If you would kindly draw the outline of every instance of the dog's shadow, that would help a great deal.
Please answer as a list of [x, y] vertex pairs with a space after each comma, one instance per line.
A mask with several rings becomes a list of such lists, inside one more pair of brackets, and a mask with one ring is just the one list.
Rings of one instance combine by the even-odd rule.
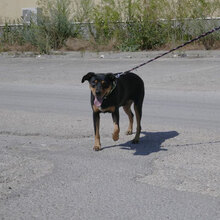
[[134, 151], [134, 155], [148, 155], [152, 153], [162, 151], [166, 151], [167, 149], [162, 148], [162, 143], [169, 139], [173, 138], [179, 135], [179, 133], [175, 131], [170, 131], [166, 132], [140, 132], [145, 135], [141, 137], [140, 138], [140, 142], [137, 144], [132, 144], [131, 140], [127, 142], [122, 144], [103, 147], [102, 150], [104, 150], [108, 148], [117, 147], [121, 147], [121, 149]]

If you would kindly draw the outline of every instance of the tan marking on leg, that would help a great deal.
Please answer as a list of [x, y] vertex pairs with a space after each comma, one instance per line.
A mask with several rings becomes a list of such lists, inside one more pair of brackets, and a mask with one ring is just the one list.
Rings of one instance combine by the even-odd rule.
[[137, 127], [135, 138], [133, 139], [132, 143], [134, 143], [134, 144], [139, 142], [140, 133], [141, 131], [140, 116], [136, 105], [134, 105], [135, 115], [136, 115]]
[[119, 134], [120, 130], [118, 125], [115, 123], [114, 124], [114, 131], [112, 135], [113, 140], [116, 141], [119, 139]]
[[92, 106], [94, 112], [99, 112], [100, 111], [98, 107], [95, 105]]
[[129, 120], [129, 124], [128, 129], [126, 133], [126, 135], [131, 135], [133, 132], [133, 118], [131, 110], [132, 101], [129, 101], [129, 103], [127, 105], [123, 106], [123, 108], [125, 112], [128, 116]]
[[96, 151], [99, 151], [101, 148], [100, 137], [99, 128], [100, 120], [99, 118], [96, 122], [96, 126], [95, 124], [96, 128], [95, 139], [95, 144], [93, 149]]

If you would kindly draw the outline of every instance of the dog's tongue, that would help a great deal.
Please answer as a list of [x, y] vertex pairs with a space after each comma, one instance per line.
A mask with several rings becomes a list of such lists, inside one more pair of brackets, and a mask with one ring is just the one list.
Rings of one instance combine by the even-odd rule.
[[103, 100], [100, 98], [95, 97], [94, 104], [95, 105], [98, 107], [100, 107], [102, 103]]

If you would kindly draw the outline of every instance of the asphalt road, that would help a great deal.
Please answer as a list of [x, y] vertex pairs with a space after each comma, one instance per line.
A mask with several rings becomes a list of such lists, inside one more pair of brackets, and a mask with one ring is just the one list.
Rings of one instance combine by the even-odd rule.
[[115, 142], [111, 139], [113, 128], [111, 115], [103, 114], [101, 118], [101, 135], [102, 151], [98, 152], [93, 151], [94, 138], [88, 83], [81, 84], [81, 77], [89, 71], [102, 72], [116, 72], [126, 70], [154, 56], [160, 52], [144, 53], [70, 53], [65, 55], [28, 57], [4, 55], [0, 55], [0, 219], [4, 220], [31, 219], [50, 219], [54, 220], [65, 219], [90, 219], [94, 220], [113, 219], [144, 219], [162, 220], [166, 219], [179, 220], [215, 220], [220, 219], [220, 85], [220, 51], [195, 51], [177, 54], [159, 60], [140, 69], [136, 73], [143, 78], [146, 88], [146, 95], [143, 108], [142, 131], [140, 144], [132, 145], [130, 141], [133, 137], [124, 135], [128, 124], [127, 117], [121, 109], [120, 118], [121, 133], [119, 141]]

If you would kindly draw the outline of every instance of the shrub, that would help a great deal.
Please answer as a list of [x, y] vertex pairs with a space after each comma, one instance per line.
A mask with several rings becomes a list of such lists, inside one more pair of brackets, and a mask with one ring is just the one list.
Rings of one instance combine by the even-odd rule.
[[15, 44], [21, 45], [25, 43], [30, 43], [34, 46], [42, 53], [49, 53], [53, 49], [57, 49], [63, 46], [66, 40], [70, 37], [76, 36], [76, 32], [72, 28], [73, 21], [71, 17], [70, 8], [70, 0], [39, 0], [38, 4], [42, 9], [42, 14], [38, 18], [38, 23], [30, 22], [30, 24], [23, 23], [21, 27], [17, 26], [9, 27], [8, 23], [6, 23], [4, 28], [2, 38], [1, 36], [1, 41], [6, 44]]
[[74, 36], [75, 34], [72, 27], [73, 21], [71, 17], [71, 10], [70, 12], [71, 1], [69, 0], [51, 0], [47, 1], [43, 0], [39, 0], [41, 1], [38, 1], [38, 5], [43, 9], [42, 14], [38, 19], [38, 24], [36, 27], [38, 33], [42, 34], [42, 40], [46, 41], [46, 45], [49, 45], [51, 48], [56, 49], [60, 48], [65, 42], [68, 38]]

